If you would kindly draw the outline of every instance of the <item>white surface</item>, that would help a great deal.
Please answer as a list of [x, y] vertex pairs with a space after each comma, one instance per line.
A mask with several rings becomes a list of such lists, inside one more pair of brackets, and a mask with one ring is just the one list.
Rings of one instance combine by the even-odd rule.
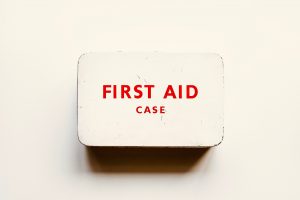
[[[223, 139], [223, 115], [224, 93], [223, 64], [222, 59], [218, 54], [164, 53], [126, 53], [116, 52], [114, 53], [90, 53], [82, 55], [78, 62], [78, 136], [81, 143], [90, 146], [122, 146], [199, 147], [209, 147], [218, 145]], [[161, 113], [137, 113], [136, 109], [140, 106], [144, 109], [148, 106], [152, 111], [153, 106], [164, 106], [165, 111]], [[195, 98], [187, 98], [186, 85], [192, 85], [197, 88], [197, 93], [193, 90], [189, 90], [192, 96], [196, 94]], [[126, 94], [121, 99], [121, 84], [130, 87], [128, 92], [130, 99]], [[164, 98], [169, 84], [175, 93], [175, 99], [171, 96]], [[141, 98], [133, 98], [137, 94], [134, 90], [135, 85], [140, 85]], [[178, 85], [182, 85], [182, 97], [179, 99]], [[144, 88], [144, 85], [154, 86], [150, 89]], [[104, 85], [111, 86], [104, 91]]]
[[[299, 56], [300, 48], [299, 1], [280, 0], [274, 1], [259, 0], [251, 1], [92, 1], [42, 1], [0, 0], [0, 86], [1, 90], [0, 109], [1, 124], [0, 157], [0, 199], [189, 199], [231, 199], [300, 199], [299, 183], [300, 175], [300, 128], [299, 123], [300, 103]], [[84, 146], [78, 142], [76, 130], [76, 67], [78, 58], [82, 53], [92, 51], [116, 51], [114, 50], [138, 51], [217, 52], [223, 57], [226, 64], [225, 75], [225, 138], [221, 145], [213, 149], [204, 157], [204, 161], [195, 165], [190, 171], [183, 173], [95, 173], [89, 170]]]

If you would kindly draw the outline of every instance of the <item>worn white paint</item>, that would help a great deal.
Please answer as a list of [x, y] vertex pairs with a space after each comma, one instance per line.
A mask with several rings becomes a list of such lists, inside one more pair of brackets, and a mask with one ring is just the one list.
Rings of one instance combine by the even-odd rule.
[[[261, 200], [300, 200], [299, 184], [300, 176], [300, 128], [299, 123], [300, 103], [300, 36], [300, 0], [212, 0], [208, 1], [194, 0], [109, 0], [0, 0], [0, 7], [0, 155], [0, 200], [7, 200], [142, 200]], [[185, 164], [184, 159], [173, 165], [167, 163], [163, 166], [165, 171], [143, 172], [144, 167], [151, 171], [153, 164], [159, 162], [154, 158], [140, 167], [124, 158], [124, 162], [133, 167], [131, 171], [115, 163], [116, 157], [106, 156], [107, 168], [118, 168], [118, 172], [93, 171], [86, 152], [86, 147], [78, 142], [77, 133], [77, 68], [78, 56], [86, 52], [117, 51], [115, 50], [132, 51], [194, 52], [216, 52], [223, 56], [225, 68], [225, 133], [223, 142], [215, 148], [211, 148], [202, 159], [194, 164], [190, 170], [183, 172], [172, 172], [172, 168], [180, 167]], [[102, 162], [94, 163], [102, 167]]]
[[[90, 146], [152, 146], [203, 147], [214, 146], [220, 143], [223, 137], [223, 64], [220, 56], [216, 54], [176, 53], [90, 53], [81, 56], [78, 63], [78, 133], [80, 141], [84, 144]], [[142, 98], [134, 98], [138, 93], [133, 90], [135, 85], [150, 86], [154, 88], [140, 88]], [[121, 98], [121, 88], [124, 84], [131, 90]], [[172, 95], [166, 96], [171, 90], [167, 90], [168, 86], [172, 88]], [[181, 96], [179, 99], [179, 88], [180, 84], [182, 88]], [[144, 112], [148, 105], [151, 113]], [[153, 106], [157, 106], [158, 111], [154, 113]], [[108, 90], [102, 87], [108, 85]], [[112, 98], [115, 91], [116, 97]], [[160, 112], [162, 105], [164, 110]], [[189, 89], [189, 96], [186, 95]], [[112, 85], [116, 85], [115, 90]]]

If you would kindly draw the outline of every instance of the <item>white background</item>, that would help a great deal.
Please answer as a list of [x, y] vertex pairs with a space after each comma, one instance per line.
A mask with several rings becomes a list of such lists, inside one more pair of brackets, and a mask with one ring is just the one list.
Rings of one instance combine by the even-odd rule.
[[[300, 128], [299, 123], [300, 101], [300, 36], [300, 1], [279, 0], [231, 1], [155, 1], [112, 1], [30, 0], [0, 0], [0, 137], [0, 199], [208, 199], [300, 199], [299, 181], [300, 177]], [[206, 52], [216, 52], [223, 56], [225, 67], [225, 138], [221, 145], [208, 151], [191, 169], [185, 172], [104, 172], [91, 170], [86, 148], [78, 142], [76, 123], [76, 68], [78, 57], [84, 52], [111, 51], [117, 50], [130, 51]]]

